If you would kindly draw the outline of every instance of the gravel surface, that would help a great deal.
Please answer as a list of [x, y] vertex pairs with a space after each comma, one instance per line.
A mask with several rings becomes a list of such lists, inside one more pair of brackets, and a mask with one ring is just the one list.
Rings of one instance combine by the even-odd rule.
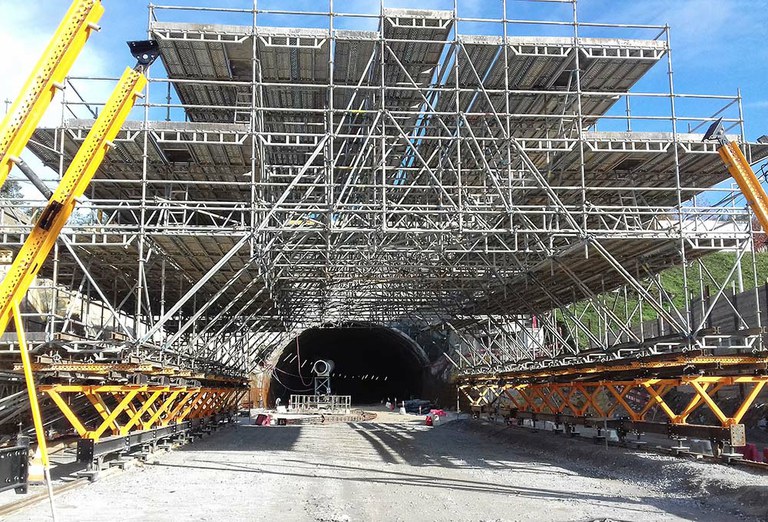
[[[56, 497], [59, 516], [62, 521], [249, 520], [311, 521], [430, 520], [560, 520], [564, 521], [627, 520], [763, 520], [768, 514], [766, 499], [767, 478], [724, 466], [601, 447], [549, 433], [541, 433], [466, 420], [454, 421], [430, 428], [394, 415], [380, 417], [374, 422], [328, 425], [272, 427], [241, 426], [224, 430], [191, 445], [166, 453], [158, 453], [155, 460]], [[9, 521], [48, 520], [48, 506], [43, 503], [5, 518]]]

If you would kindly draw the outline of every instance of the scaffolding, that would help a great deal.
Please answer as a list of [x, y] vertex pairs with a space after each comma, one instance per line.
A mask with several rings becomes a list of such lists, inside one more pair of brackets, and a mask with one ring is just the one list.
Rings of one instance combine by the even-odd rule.
[[[437, 9], [393, 9], [383, 3], [372, 13], [351, 2], [328, 0], [322, 11], [298, 11], [255, 0], [242, 8], [149, 6], [148, 31], [159, 43], [164, 72], [156, 64], [142, 104], [118, 135], [83, 204], [89, 213], [69, 225], [44, 271], [50, 306], [25, 308], [25, 319], [42, 325], [36, 351], [44, 360], [145, 361], [217, 375], [244, 376], [306, 327], [355, 321], [429, 329], [445, 336], [448, 356], [462, 377], [686, 351], [762, 351], [762, 316], [765, 305], [756, 272], [751, 213], [734, 195], [715, 143], [702, 142], [703, 131], [713, 117], [721, 117], [729, 139], [737, 141], [752, 165], [768, 157], [768, 145], [746, 140], [741, 97], [678, 93], [675, 88], [668, 26], [596, 23], [580, 20], [577, 1], [498, 1], [481, 17], [460, 1], [433, 1]], [[42, 162], [62, 175], [100, 110], [100, 100], [82, 97], [108, 78], [69, 77], [64, 92], [61, 125], [36, 130], [30, 148]], [[5, 200], [0, 239], [6, 249], [17, 250], [31, 230], [25, 217], [37, 202]], [[732, 270], [720, 281], [698, 260], [718, 250], [734, 253]], [[660, 284], [659, 272], [680, 266], [683, 296], [673, 295]], [[667, 75], [662, 93], [632, 90], [648, 74]], [[81, 310], [59, 307], [57, 294], [77, 289]], [[536, 20], [515, 17], [520, 4], [540, 15]], [[753, 281], [742, 281], [742, 268], [752, 266]]]
[[346, 414], [350, 413], [352, 406], [352, 398], [348, 395], [307, 395], [291, 394], [289, 400], [289, 404], [288, 411], [298, 413], [333, 413]]

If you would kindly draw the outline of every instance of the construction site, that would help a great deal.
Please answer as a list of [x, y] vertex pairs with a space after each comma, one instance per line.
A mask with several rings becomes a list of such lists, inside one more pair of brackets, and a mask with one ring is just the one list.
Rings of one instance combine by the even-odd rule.
[[100, 22], [117, 1], [50, 2], [59, 24], [37, 63], [18, 64], [30, 78], [6, 103], [0, 144], [0, 520], [286, 520], [306, 521], [427, 520], [768, 520], [768, 299], [768, 121], [751, 121], [740, 90], [730, 95], [680, 91], [673, 68], [675, 26], [582, 16], [593, 0], [353, 0], [193, 2], [140, 6], [142, 22], [120, 30], [135, 36], [108, 59], [126, 69], [122, 75], [72, 75], [82, 50], [106, 45], [116, 28]]

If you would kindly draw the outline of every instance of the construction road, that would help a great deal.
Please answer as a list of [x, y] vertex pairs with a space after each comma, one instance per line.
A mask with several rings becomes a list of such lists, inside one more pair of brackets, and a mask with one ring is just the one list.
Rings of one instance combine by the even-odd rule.
[[[734, 510], [747, 511], [756, 519], [764, 517], [765, 500], [759, 492], [768, 489], [766, 477], [731, 468], [598, 446], [556, 435], [460, 420], [429, 428], [417, 421], [405, 422], [390, 414], [374, 422], [317, 426], [258, 427], [247, 425], [227, 428], [193, 444], [151, 457], [149, 461], [56, 497], [59, 518], [64, 521], [229, 520], [333, 521], [412, 520], [714, 520], [752, 519]], [[48, 520], [48, 503], [42, 503], [6, 518], [10, 521]]]

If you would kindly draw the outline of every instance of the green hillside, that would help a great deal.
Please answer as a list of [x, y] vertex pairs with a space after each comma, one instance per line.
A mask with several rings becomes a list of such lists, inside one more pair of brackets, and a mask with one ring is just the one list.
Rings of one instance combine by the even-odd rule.
[[[736, 260], [737, 254], [728, 252], [716, 252], [701, 258], [702, 263], [710, 273], [719, 286], [728, 275]], [[664, 271], [660, 274], [662, 285], [674, 298], [675, 306], [680, 307], [684, 306], [683, 283], [683, 267], [676, 267]], [[742, 272], [744, 291], [755, 287], [755, 283], [753, 266], [751, 253], [746, 253], [742, 259]], [[756, 253], [757, 284], [762, 285], [768, 281], [768, 252]], [[699, 269], [696, 262], [688, 268], [689, 289], [695, 296], [699, 296]], [[716, 290], [715, 285], [704, 272], [704, 282], [710, 281], [710, 290], [713, 294]], [[732, 281], [736, 281], [735, 273]]]
[[[728, 276], [736, 260], [736, 254], [728, 252], [715, 252], [702, 258], [701, 261], [706, 270], [702, 272], [705, 284], [709, 286], [710, 294], [714, 295], [722, 283]], [[605, 305], [610, 308], [617, 317], [634, 325], [641, 321], [640, 313], [634, 311], [638, 303], [637, 294], [628, 292], [625, 299], [623, 292], [607, 292], [599, 297]], [[660, 273], [661, 285], [672, 300], [663, 301], [668, 309], [674, 308], [681, 309], [685, 306], [685, 297], [683, 285], [683, 267], [674, 267]], [[601, 320], [597, 311], [588, 302], [579, 302], [571, 308], [574, 314], [579, 317], [584, 324], [589, 325], [593, 331], [600, 331], [596, 327]], [[753, 266], [751, 253], [746, 253], [742, 259], [742, 274], [744, 291], [755, 287], [755, 272]], [[762, 285], [768, 282], [768, 252], [756, 254], [757, 285]], [[700, 296], [699, 270], [698, 263], [694, 262], [688, 268], [689, 293], [695, 297]], [[642, 311], [642, 321], [655, 319], [656, 314], [650, 305], [644, 304]], [[571, 320], [558, 311], [557, 318], [568, 324], [572, 324]], [[729, 293], [737, 280], [735, 272], [727, 286]], [[580, 343], [583, 347], [587, 343], [586, 335], [581, 335]], [[651, 293], [657, 296], [658, 290], [653, 288]], [[734, 286], [738, 292], [738, 285]], [[707, 270], [711, 276], [707, 275]]]

